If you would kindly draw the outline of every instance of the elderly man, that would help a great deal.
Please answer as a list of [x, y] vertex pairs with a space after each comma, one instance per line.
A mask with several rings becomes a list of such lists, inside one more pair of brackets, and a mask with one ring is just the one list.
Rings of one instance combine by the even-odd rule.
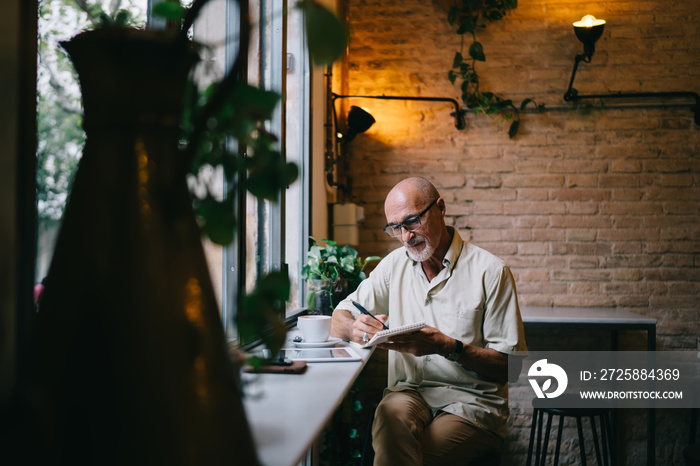
[[[361, 342], [381, 330], [383, 321], [393, 328], [423, 320], [427, 325], [418, 332], [396, 336], [379, 348], [389, 349], [389, 385], [377, 409], [372, 430], [376, 465], [448, 465], [478, 463], [499, 448], [505, 435], [508, 412], [507, 398], [508, 354], [526, 349], [513, 276], [503, 261], [479, 247], [464, 242], [456, 230], [445, 225], [446, 204], [429, 180], [417, 177], [403, 180], [390, 191], [385, 202], [386, 225], [383, 230], [404, 245], [384, 258], [356, 291], [338, 305], [333, 314], [332, 334], [343, 339]], [[351, 300], [359, 302], [378, 318], [358, 313]]]

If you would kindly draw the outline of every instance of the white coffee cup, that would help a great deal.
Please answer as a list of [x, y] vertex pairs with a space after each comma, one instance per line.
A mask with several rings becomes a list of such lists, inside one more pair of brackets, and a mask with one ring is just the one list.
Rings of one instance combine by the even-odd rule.
[[297, 325], [301, 332], [304, 342], [309, 343], [319, 343], [327, 341], [330, 335], [331, 323], [331, 316], [323, 315], [308, 315], [306, 316], [299, 316], [297, 320]]

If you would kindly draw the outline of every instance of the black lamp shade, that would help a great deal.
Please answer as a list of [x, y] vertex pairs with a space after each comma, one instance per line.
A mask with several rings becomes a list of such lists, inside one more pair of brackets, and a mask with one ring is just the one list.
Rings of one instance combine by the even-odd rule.
[[352, 106], [348, 114], [347, 121], [349, 130], [343, 141], [347, 142], [351, 141], [357, 134], [367, 131], [376, 121], [372, 115], [360, 107]]
[[589, 44], [593, 44], [601, 37], [604, 30], [605, 24], [595, 26], [587, 27], [574, 27], [575, 35], [584, 45]]
[[[580, 21], [574, 23], [574, 32], [579, 41], [583, 42], [585, 55], [590, 59], [595, 51], [595, 42], [602, 36], [606, 22], [602, 20], [598, 20], [591, 16], [587, 16]], [[586, 18], [592, 18], [590, 21], [591, 25], [586, 25], [585, 22]]]

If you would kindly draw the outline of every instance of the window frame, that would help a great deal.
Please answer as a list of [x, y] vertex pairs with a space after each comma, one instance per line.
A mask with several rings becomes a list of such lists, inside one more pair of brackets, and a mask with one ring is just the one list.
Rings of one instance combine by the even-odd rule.
[[[300, 169], [294, 196], [288, 196], [290, 187], [281, 191], [277, 202], [264, 202], [255, 226], [249, 225], [247, 196], [242, 183], [237, 183], [237, 234], [233, 242], [223, 250], [222, 271], [222, 318], [228, 339], [238, 340], [235, 322], [237, 304], [242, 290], [246, 289], [248, 278], [246, 274], [247, 259], [251, 253], [256, 253], [258, 274], [280, 271], [292, 272], [292, 296], [296, 296], [296, 302], [291, 304], [283, 317], [288, 325], [292, 325], [298, 316], [305, 313], [306, 284], [301, 278], [301, 271], [306, 261], [310, 223], [310, 105], [311, 67], [305, 44], [303, 21], [299, 10], [288, 10], [289, 4], [288, 0], [263, 0], [253, 1], [241, 0], [243, 8], [254, 7], [247, 13], [259, 27], [256, 31], [258, 44], [258, 86], [280, 93], [281, 99], [266, 129], [280, 137], [279, 149], [284, 160], [288, 159], [288, 122], [291, 118], [300, 125], [293, 132], [300, 136], [295, 147], [297, 156], [293, 160]], [[238, 47], [235, 39], [239, 23], [239, 9], [229, 1], [226, 10], [226, 70], [230, 68], [236, 58]], [[288, 244], [287, 202], [296, 202], [300, 216], [295, 244]], [[294, 72], [294, 85], [298, 86], [299, 99], [298, 114], [292, 115], [287, 114], [287, 91], [289, 73]], [[256, 230], [258, 252], [247, 251], [246, 236], [251, 227]], [[290, 269], [286, 253], [291, 250], [296, 251], [297, 262]], [[244, 349], [256, 345], [260, 340], [239, 342]], [[290, 39], [289, 17], [298, 23], [292, 28], [296, 35]], [[247, 59], [246, 72], [250, 75], [254, 65]], [[291, 56], [288, 50], [289, 41], [293, 42]]]

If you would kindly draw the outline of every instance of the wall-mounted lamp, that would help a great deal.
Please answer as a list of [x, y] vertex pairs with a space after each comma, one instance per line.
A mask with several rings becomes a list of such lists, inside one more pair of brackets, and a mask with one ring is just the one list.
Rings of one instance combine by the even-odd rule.
[[565, 101], [571, 101], [574, 97], [572, 92], [572, 88], [578, 66], [581, 61], [590, 63], [595, 49], [595, 43], [602, 35], [606, 23], [605, 20], [597, 19], [592, 15], [585, 15], [581, 20], [573, 23], [574, 31], [576, 36], [584, 45], [584, 53], [576, 55], [574, 67], [571, 76], [568, 88], [564, 96]]
[[574, 95], [573, 84], [578, 66], [581, 61], [590, 63], [595, 50], [595, 43], [602, 35], [606, 22], [591, 15], [586, 15], [579, 21], [573, 23], [574, 31], [577, 38], [583, 43], [584, 50], [583, 54], [576, 55], [573, 69], [567, 90], [564, 95], [564, 100], [568, 102], [575, 100], [586, 99], [610, 99], [614, 98], [633, 99], [646, 99], [650, 98], [663, 99], [690, 98], [694, 100], [694, 104], [681, 105], [685, 107], [689, 106], [694, 113], [694, 121], [696, 125], [700, 125], [700, 96], [695, 92], [690, 91], [672, 92], [625, 93], [621, 92], [609, 94], [594, 94], [584, 95], [578, 94]]
[[350, 142], [355, 136], [368, 130], [376, 121], [374, 117], [365, 109], [356, 106], [352, 106], [347, 117], [348, 133], [342, 138], [342, 142], [345, 143]]
[[[458, 130], [462, 130], [466, 128], [466, 122], [465, 118], [466, 110], [460, 108], [458, 101], [452, 98], [434, 97], [395, 96], [391, 96], [345, 95], [339, 95], [332, 92], [332, 100], [334, 119], [335, 117], [335, 101], [339, 99], [352, 98], [387, 100], [419, 101], [432, 102], [444, 102], [451, 103], [454, 107], [455, 111], [449, 114], [455, 118], [455, 126]], [[361, 110], [357, 107], [352, 106], [350, 113], [351, 113], [353, 108]], [[348, 116], [348, 125], [350, 122], [350, 114]], [[368, 114], [372, 119], [374, 124], [374, 118]]]
[[330, 91], [330, 79], [328, 80], [330, 115], [332, 122], [327, 121], [327, 135], [325, 159], [325, 171], [328, 185], [338, 189], [341, 201], [351, 197], [352, 185], [352, 178], [348, 175], [347, 158], [340, 155], [345, 148], [348, 142], [354, 139], [356, 135], [367, 131], [376, 121], [372, 115], [365, 109], [353, 105], [347, 115], [347, 124], [348, 130], [345, 135], [338, 132], [337, 115], [335, 102], [339, 99], [355, 98], [362, 99], [392, 100], [438, 102], [450, 103], [455, 109], [450, 115], [454, 117], [455, 127], [459, 130], [466, 129], [466, 122], [465, 117], [467, 110], [461, 109], [457, 100], [450, 98], [434, 97], [393, 96], [339, 95]]
[[584, 57], [586, 62], [589, 62], [595, 50], [595, 43], [602, 35], [605, 25], [605, 20], [597, 19], [592, 15], [586, 15], [579, 21], [573, 23], [575, 35], [584, 45]]

